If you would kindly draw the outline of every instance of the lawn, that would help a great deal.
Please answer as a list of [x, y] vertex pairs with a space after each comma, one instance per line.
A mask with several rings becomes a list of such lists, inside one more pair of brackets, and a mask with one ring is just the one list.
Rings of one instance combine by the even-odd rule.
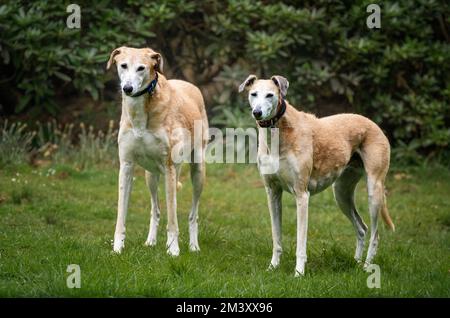
[[[181, 255], [177, 258], [168, 257], [165, 248], [166, 209], [163, 209], [157, 247], [152, 248], [144, 246], [149, 224], [150, 201], [141, 169], [137, 169], [127, 222], [127, 238], [124, 251], [120, 256], [111, 253], [116, 214], [117, 184], [117, 168], [101, 168], [79, 171], [69, 166], [56, 165], [49, 167], [33, 168], [25, 166], [0, 170], [0, 297], [46, 297], [50, 296], [87, 297], [349, 297], [450, 297], [450, 291], [450, 171], [444, 168], [391, 169], [387, 183], [388, 191], [388, 205], [397, 230], [393, 233], [380, 223], [380, 247], [375, 262], [381, 269], [381, 288], [368, 288], [366, 282], [368, 275], [353, 260], [355, 237], [352, 226], [335, 205], [331, 188], [311, 198], [308, 240], [308, 260], [305, 277], [294, 278], [296, 221], [293, 197], [284, 194], [283, 237], [284, 252], [280, 268], [272, 272], [266, 271], [271, 255], [271, 231], [265, 193], [254, 165], [208, 165], [206, 186], [202, 198], [200, 212], [200, 253], [188, 252], [188, 218], [191, 190], [187, 168], [182, 173], [183, 186], [178, 195], [178, 210]], [[81, 289], [69, 289], [66, 285], [68, 264], [79, 264], [81, 271]], [[364, 182], [358, 186], [357, 206], [368, 224], [367, 201]]]

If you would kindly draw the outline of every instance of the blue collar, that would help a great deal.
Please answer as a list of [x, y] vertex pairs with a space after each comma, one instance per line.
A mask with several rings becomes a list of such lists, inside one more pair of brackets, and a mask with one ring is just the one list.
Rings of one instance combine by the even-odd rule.
[[154, 94], [158, 80], [158, 74], [156, 71], [156, 75], [155, 77], [149, 84], [146, 88], [139, 92], [133, 95], [129, 95], [132, 97], [138, 97], [146, 93], [148, 93], [150, 96]]

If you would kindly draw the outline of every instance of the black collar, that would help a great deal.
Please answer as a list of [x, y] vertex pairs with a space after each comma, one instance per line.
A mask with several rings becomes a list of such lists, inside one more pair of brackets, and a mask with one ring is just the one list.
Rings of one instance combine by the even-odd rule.
[[276, 123], [277, 123], [284, 114], [286, 110], [286, 103], [284, 99], [282, 97], [281, 99], [281, 103], [280, 107], [277, 107], [277, 112], [274, 117], [268, 120], [263, 120], [257, 121], [258, 125], [261, 127], [266, 128], [271, 127], [269, 128], [274, 128]]
[[129, 95], [132, 97], [138, 97], [146, 93], [148, 93], [151, 95], [153, 95], [155, 91], [156, 86], [158, 81], [158, 73], [156, 72], [155, 78], [151, 81], [147, 87], [141, 91], [133, 95]]

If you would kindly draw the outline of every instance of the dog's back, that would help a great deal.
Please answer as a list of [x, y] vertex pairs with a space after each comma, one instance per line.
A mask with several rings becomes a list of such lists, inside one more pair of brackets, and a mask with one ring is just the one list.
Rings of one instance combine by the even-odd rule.
[[[315, 155], [322, 158], [314, 158], [319, 160], [337, 156], [344, 161], [348, 161], [352, 153], [356, 151], [365, 151], [368, 146], [372, 147], [376, 147], [375, 151], [379, 159], [383, 161], [383, 165], [389, 165], [390, 147], [389, 142], [379, 126], [369, 119], [363, 116], [356, 114], [338, 114], [317, 119], [314, 128], [314, 141]], [[331, 158], [333, 163], [336, 164], [335, 159]]]

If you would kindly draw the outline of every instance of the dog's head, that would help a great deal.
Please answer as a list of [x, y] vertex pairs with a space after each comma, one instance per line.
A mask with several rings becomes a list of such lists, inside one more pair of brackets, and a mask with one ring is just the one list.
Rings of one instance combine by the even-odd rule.
[[239, 86], [239, 92], [246, 90], [250, 93], [248, 95], [253, 117], [257, 120], [268, 120], [275, 116], [279, 102], [285, 98], [289, 84], [286, 78], [276, 75], [267, 80], [257, 79], [256, 75], [249, 75], [245, 81]]
[[140, 91], [149, 85], [151, 81], [155, 78], [157, 72], [162, 73], [163, 67], [162, 55], [149, 48], [141, 48], [141, 49], [125, 47], [121, 47], [112, 51], [106, 67], [108, 70], [111, 66], [116, 63], [121, 85], [121, 88], [124, 93], [129, 96], [134, 94]]

